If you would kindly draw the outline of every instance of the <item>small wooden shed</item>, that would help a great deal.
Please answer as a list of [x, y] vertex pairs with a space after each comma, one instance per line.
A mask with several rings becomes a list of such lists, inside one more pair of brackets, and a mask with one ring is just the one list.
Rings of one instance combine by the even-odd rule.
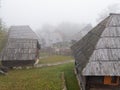
[[27, 65], [34, 65], [34, 64], [38, 58], [39, 56], [40, 44], [39, 44], [37, 35], [35, 34], [29, 26], [11, 26], [8, 33], [8, 40], [6, 45], [1, 54], [2, 65], [8, 67], [26, 66]]
[[77, 74], [82, 90], [120, 90], [120, 14], [113, 14], [115, 13], [111, 14], [105, 19], [101, 22], [94, 28], [85, 36], [71, 47], [72, 48], [75, 59], [75, 66]]

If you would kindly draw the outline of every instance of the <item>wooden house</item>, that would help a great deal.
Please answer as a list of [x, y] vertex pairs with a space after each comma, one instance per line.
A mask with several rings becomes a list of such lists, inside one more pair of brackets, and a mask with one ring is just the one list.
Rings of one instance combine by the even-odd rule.
[[1, 58], [2, 62], [1, 60], [3, 66], [10, 67], [24, 66], [29, 65], [34, 65], [34, 64], [38, 58], [39, 56], [40, 44], [39, 44], [37, 35], [33, 32], [29, 26], [11, 26], [8, 33], [8, 40], [6, 45], [1, 54]]
[[75, 59], [75, 66], [77, 74], [78, 80], [82, 89], [80, 90], [120, 90], [120, 14], [113, 14], [115, 13], [111, 14], [90, 31], [88, 32], [86, 36], [84, 36], [81, 40], [74, 44], [71, 48], [72, 48]]

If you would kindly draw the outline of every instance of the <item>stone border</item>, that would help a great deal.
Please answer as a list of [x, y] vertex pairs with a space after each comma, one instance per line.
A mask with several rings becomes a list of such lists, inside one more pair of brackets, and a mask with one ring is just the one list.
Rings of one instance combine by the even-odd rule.
[[62, 90], [67, 90], [65, 78], [65, 76], [64, 72], [61, 73], [62, 85]]

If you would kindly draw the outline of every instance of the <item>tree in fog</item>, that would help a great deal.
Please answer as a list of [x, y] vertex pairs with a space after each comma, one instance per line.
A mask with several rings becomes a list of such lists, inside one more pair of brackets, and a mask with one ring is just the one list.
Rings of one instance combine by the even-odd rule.
[[0, 20], [0, 51], [4, 48], [7, 38], [7, 29], [5, 25], [5, 23], [4, 25], [1, 19]]
[[[0, 20], [0, 53], [1, 51], [5, 45], [7, 38], [7, 29], [4, 23], [3, 24], [1, 17]], [[1, 7], [1, 0], [0, 1], [0, 9]]]
[[79, 32], [80, 32], [81, 29], [85, 27], [83, 26], [87, 25], [83, 23], [84, 24], [79, 24], [68, 22], [62, 22], [64, 23], [60, 23], [57, 27], [57, 31], [58, 30], [62, 33], [64, 34], [64, 40], [67, 41], [71, 41], [73, 39], [73, 35], [74, 35]]
[[80, 30], [78, 31], [80, 32], [76, 32], [72, 37], [72, 40], [78, 41], [84, 37], [92, 28], [92, 25], [91, 24], [87, 24]]
[[109, 6], [100, 13], [98, 18], [97, 21], [98, 22], [102, 21], [104, 19], [108, 16], [109, 16], [110, 13], [120, 13], [120, 5], [118, 4], [113, 4]]

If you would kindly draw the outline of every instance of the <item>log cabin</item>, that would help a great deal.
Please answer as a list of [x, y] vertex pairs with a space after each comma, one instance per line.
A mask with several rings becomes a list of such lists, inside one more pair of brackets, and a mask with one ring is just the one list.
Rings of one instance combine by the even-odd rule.
[[79, 83], [81, 87], [81, 90], [120, 90], [120, 14], [111, 13], [109, 16], [102, 21], [95, 27], [90, 31], [80, 40], [71, 47], [75, 60], [75, 66], [76, 74], [78, 78]]
[[1, 54], [1, 62], [3, 66], [8, 67], [14, 67], [23, 66], [34, 65], [37, 60], [38, 60], [39, 56], [40, 45], [38, 39], [37, 35], [35, 34], [29, 26], [25, 25], [21, 26], [11, 26], [8, 33], [8, 38], [7, 43]]

